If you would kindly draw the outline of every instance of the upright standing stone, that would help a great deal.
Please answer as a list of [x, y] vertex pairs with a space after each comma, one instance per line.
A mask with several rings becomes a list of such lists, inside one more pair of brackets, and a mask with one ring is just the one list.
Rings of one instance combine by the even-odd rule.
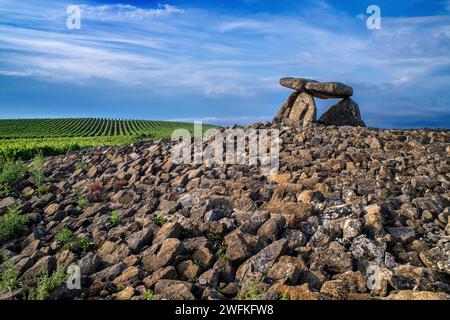
[[317, 111], [315, 103], [313, 97], [307, 93], [301, 92], [295, 101], [289, 114], [287, 121], [288, 124], [300, 124], [303, 126], [305, 126], [315, 121], [316, 121], [316, 117]]
[[288, 98], [277, 113], [274, 119], [273, 118], [273, 123], [281, 123], [288, 117], [285, 115], [289, 115], [291, 109], [296, 100], [300, 93], [301, 92], [295, 91]]
[[319, 122], [327, 125], [346, 126], [361, 126], [365, 127], [365, 123], [362, 120], [358, 104], [350, 98], [342, 100], [338, 103], [332, 106], [320, 117]]

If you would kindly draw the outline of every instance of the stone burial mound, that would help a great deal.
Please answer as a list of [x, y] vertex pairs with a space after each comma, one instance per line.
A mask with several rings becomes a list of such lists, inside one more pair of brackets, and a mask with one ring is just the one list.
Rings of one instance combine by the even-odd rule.
[[[39, 287], [40, 296], [50, 299], [209, 299], [450, 299], [450, 162], [450, 131], [408, 130], [379, 130], [362, 127], [317, 125], [313, 123], [307, 127], [266, 124], [252, 124], [249, 129], [280, 128], [280, 168], [278, 173], [268, 176], [261, 175], [259, 167], [240, 165], [215, 166], [175, 164], [171, 156], [172, 142], [165, 140], [118, 147], [103, 147], [78, 151], [68, 155], [48, 158], [42, 169], [46, 179], [38, 192], [31, 176], [26, 174], [10, 188], [14, 191], [10, 196], [0, 198], [0, 217], [17, 215], [18, 211], [29, 217], [26, 224], [13, 235], [0, 234], [0, 271], [2, 275], [15, 274], [21, 286], [0, 287], [0, 299], [22, 299], [31, 296], [26, 288], [38, 287], [46, 273], [50, 275], [55, 288]], [[81, 289], [71, 291], [60, 280], [58, 270], [72, 264], [80, 266]]]
[[320, 118], [318, 122], [326, 125], [347, 126], [360, 126], [365, 127], [365, 123], [362, 121], [358, 104], [350, 98], [353, 94], [353, 89], [347, 85], [337, 82], [320, 82], [308, 79], [287, 77], [280, 79], [280, 84], [285, 87], [295, 90], [288, 98], [278, 112], [272, 122], [278, 124], [297, 125], [304, 126], [316, 122], [317, 110], [314, 97], [322, 99], [341, 98], [340, 102], [330, 107]]

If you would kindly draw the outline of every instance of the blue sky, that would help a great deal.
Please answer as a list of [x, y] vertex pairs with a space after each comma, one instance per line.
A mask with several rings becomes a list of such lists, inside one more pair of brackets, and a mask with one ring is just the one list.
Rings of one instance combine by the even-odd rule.
[[[247, 123], [270, 120], [289, 94], [290, 90], [279, 86], [278, 79], [285, 76], [307, 77], [323, 81], [339, 81], [353, 86], [366, 125], [376, 127], [403, 128], [423, 127], [450, 128], [450, 0], [347, 0], [337, 1], [315, 0], [209, 0], [113, 1], [35, 1], [0, 0], [0, 118], [61, 117], [97, 117], [175, 120], [200, 120], [216, 124]], [[371, 3], [381, 7], [382, 30], [369, 30], [366, 26], [366, 9]], [[69, 30], [66, 26], [66, 7], [71, 4], [81, 5], [81, 30]], [[319, 115], [338, 100], [318, 100]]]

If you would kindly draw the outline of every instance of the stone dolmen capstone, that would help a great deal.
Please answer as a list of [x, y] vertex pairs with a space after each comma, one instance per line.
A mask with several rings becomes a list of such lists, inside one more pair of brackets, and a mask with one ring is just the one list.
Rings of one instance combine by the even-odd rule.
[[364, 126], [357, 103], [350, 98], [353, 94], [353, 90], [351, 87], [339, 82], [319, 82], [315, 80], [300, 78], [287, 77], [280, 79], [280, 84], [285, 87], [295, 90], [288, 98], [276, 115], [273, 121], [275, 123], [280, 123], [290, 125], [298, 125], [305, 126], [316, 121], [317, 110], [314, 97], [322, 99], [339, 98], [343, 99], [337, 104], [332, 106], [319, 120], [319, 122], [328, 125], [345, 126], [343, 125], [358, 126]]

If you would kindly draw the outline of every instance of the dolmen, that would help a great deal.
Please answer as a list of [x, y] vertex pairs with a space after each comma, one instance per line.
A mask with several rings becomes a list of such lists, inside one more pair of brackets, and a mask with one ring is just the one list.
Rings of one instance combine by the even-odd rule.
[[340, 102], [330, 107], [320, 118], [318, 122], [326, 125], [347, 126], [366, 126], [361, 117], [358, 104], [350, 98], [353, 94], [353, 88], [338, 82], [319, 82], [315, 80], [300, 78], [287, 77], [280, 79], [280, 85], [294, 90], [280, 109], [273, 120], [273, 123], [304, 126], [317, 121], [317, 109], [314, 98], [324, 99], [337, 98], [343, 99]]

